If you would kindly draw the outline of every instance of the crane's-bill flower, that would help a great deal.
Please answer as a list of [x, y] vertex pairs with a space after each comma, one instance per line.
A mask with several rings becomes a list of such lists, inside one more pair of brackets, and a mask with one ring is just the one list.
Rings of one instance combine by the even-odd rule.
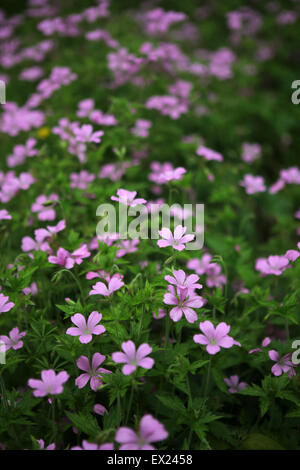
[[94, 311], [89, 315], [88, 322], [82, 314], [77, 313], [71, 317], [71, 321], [77, 326], [73, 327], [67, 329], [66, 334], [73, 336], [79, 336], [79, 341], [84, 344], [89, 343], [92, 339], [92, 335], [99, 335], [105, 332], [106, 330], [104, 326], [99, 324], [102, 318], [102, 314], [97, 312], [98, 311]]
[[28, 380], [28, 386], [34, 389], [33, 394], [36, 397], [43, 397], [47, 395], [52, 395], [61, 394], [63, 391], [63, 385], [69, 378], [69, 374], [65, 371], [58, 372], [57, 376], [54, 370], [50, 369], [51, 370], [43, 370], [41, 373], [41, 380], [31, 379]]
[[156, 448], [151, 445], [154, 442], [165, 440], [168, 436], [168, 433], [165, 428], [164, 425], [157, 420], [149, 414], [142, 416], [138, 432], [136, 432], [131, 429], [127, 427], [120, 427], [117, 431], [115, 438], [116, 441], [121, 444], [119, 450], [153, 450]]
[[147, 357], [152, 351], [152, 349], [146, 342], [140, 345], [137, 350], [135, 344], [130, 340], [121, 344], [123, 352], [114, 352], [112, 355], [112, 360], [117, 363], [125, 363], [122, 369], [123, 375], [130, 375], [135, 371], [138, 366], [147, 369], [151, 369], [154, 364], [154, 359]]
[[200, 322], [200, 329], [203, 334], [197, 334], [193, 336], [194, 342], [202, 345], [206, 345], [206, 349], [209, 354], [214, 355], [220, 351], [221, 347], [226, 349], [230, 348], [235, 344], [239, 346], [241, 345], [231, 337], [228, 334], [230, 330], [230, 326], [223, 322], [219, 323], [215, 328], [212, 322], [208, 321]]
[[186, 248], [185, 244], [193, 240], [195, 236], [194, 234], [190, 234], [184, 235], [188, 227], [186, 227], [179, 225], [174, 229], [174, 236], [170, 229], [165, 227], [158, 231], [158, 232], [162, 239], [158, 240], [157, 244], [160, 248], [165, 247], [172, 246], [174, 250], [182, 251]]

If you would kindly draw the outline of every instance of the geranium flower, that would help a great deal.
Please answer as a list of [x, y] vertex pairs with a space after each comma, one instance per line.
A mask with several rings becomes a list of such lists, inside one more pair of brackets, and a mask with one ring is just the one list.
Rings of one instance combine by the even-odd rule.
[[0, 341], [2, 341], [5, 345], [5, 350], [7, 351], [11, 348], [15, 350], [19, 349], [23, 347], [23, 341], [20, 339], [26, 335], [26, 332], [19, 332], [19, 328], [15, 327], [10, 331], [9, 336], [9, 337], [4, 335], [0, 336]]
[[79, 336], [79, 341], [84, 344], [89, 343], [92, 339], [92, 335], [99, 335], [105, 332], [106, 330], [104, 326], [99, 324], [102, 318], [102, 314], [97, 312], [98, 311], [94, 311], [89, 315], [88, 322], [82, 314], [77, 313], [71, 317], [71, 321], [77, 326], [73, 327], [67, 329], [66, 334], [73, 336]]
[[10, 311], [14, 306], [15, 305], [13, 302], [9, 302], [9, 296], [6, 296], [2, 293], [0, 293], [0, 314], [6, 312]]
[[54, 370], [50, 369], [51, 370], [43, 370], [41, 373], [41, 380], [31, 379], [28, 380], [28, 386], [34, 389], [33, 394], [36, 397], [43, 397], [49, 394], [52, 395], [61, 394], [63, 391], [63, 385], [69, 378], [69, 374], [65, 371], [58, 372], [57, 376]]
[[237, 375], [233, 375], [228, 378], [224, 378], [225, 383], [228, 385], [229, 389], [228, 391], [232, 394], [236, 393], [241, 390], [245, 389], [248, 385], [246, 382], [240, 382], [239, 384], [239, 376]]
[[77, 365], [79, 369], [80, 369], [86, 372], [75, 379], [75, 385], [80, 389], [86, 386], [86, 385], [90, 380], [90, 386], [93, 391], [97, 391], [98, 389], [103, 383], [101, 379], [102, 375], [100, 374], [106, 373], [111, 374], [112, 372], [106, 369], [99, 367], [107, 357], [99, 353], [95, 353], [92, 358], [92, 366], [90, 366], [89, 359], [85, 356], [80, 356], [77, 360]]
[[257, 259], [255, 267], [257, 271], [259, 271], [263, 274], [267, 275], [268, 274], [272, 274], [278, 276], [282, 274], [285, 270], [289, 264], [289, 259], [285, 256], [278, 256], [276, 255], [272, 256], [272, 255], [267, 258], [261, 258]]
[[151, 443], [163, 440], [168, 437], [168, 433], [165, 428], [164, 425], [157, 420], [149, 414], [143, 416], [140, 422], [139, 429], [137, 433], [131, 429], [127, 427], [120, 427], [117, 431], [115, 438], [116, 441], [121, 444], [119, 450], [155, 450]]
[[223, 161], [223, 157], [220, 153], [213, 150], [202, 145], [201, 146], [197, 148], [196, 153], [199, 156], [203, 156], [206, 160], [210, 161], [213, 160], [221, 162]]
[[272, 366], [271, 371], [275, 376], [279, 376], [283, 374], [284, 373], [288, 372], [289, 377], [296, 375], [293, 362], [291, 360], [292, 355], [291, 354], [287, 354], [285, 355], [281, 358], [279, 357], [279, 353], [275, 350], [271, 350], [267, 353], [272, 361], [276, 362], [276, 364]]
[[122, 369], [123, 375], [130, 375], [135, 371], [138, 366], [142, 367], [146, 369], [150, 369], [154, 366], [154, 361], [152, 358], [146, 357], [152, 352], [152, 348], [146, 343], [141, 344], [137, 350], [135, 344], [131, 340], [122, 343], [121, 347], [124, 352], [114, 352], [112, 355], [112, 360], [117, 363], [125, 363]]
[[12, 218], [8, 211], [5, 209], [1, 209], [0, 212], [0, 220], [11, 220]]
[[37, 440], [37, 441], [40, 446], [40, 450], [55, 450], [55, 443], [49, 444], [45, 449], [45, 443], [43, 439], [41, 439]]
[[108, 411], [103, 405], [99, 404], [95, 404], [93, 408], [93, 410], [95, 413], [101, 415], [99, 416], [104, 416], [104, 414], [108, 414]]
[[169, 275], [165, 275], [165, 280], [171, 284], [175, 285], [176, 287], [185, 288], [185, 287], [192, 290], [195, 290], [196, 288], [200, 289], [204, 286], [196, 282], [199, 280], [199, 276], [192, 274], [187, 276], [185, 272], [184, 271], [180, 269], [181, 270], [173, 270], [173, 276]]
[[194, 234], [190, 234], [184, 235], [187, 229], [188, 228], [178, 225], [174, 231], [174, 236], [169, 228], [163, 228], [158, 232], [162, 239], [157, 242], [158, 247], [163, 247], [172, 246], [176, 250], [181, 251], [185, 249], [185, 244], [193, 240], [195, 236]]
[[202, 345], [206, 345], [206, 349], [209, 354], [213, 355], [219, 352], [222, 347], [227, 349], [232, 347], [235, 344], [240, 346], [240, 343], [236, 342], [232, 337], [228, 336], [231, 327], [224, 322], [219, 323], [215, 329], [214, 325], [209, 321], [200, 322], [200, 330], [205, 334], [200, 334], [194, 335], [193, 340], [197, 343]]
[[138, 192], [134, 191], [130, 191], [123, 189], [118, 189], [117, 192], [117, 196], [111, 196], [111, 200], [118, 201], [118, 202], [128, 206], [133, 207], [139, 204], [143, 204], [147, 202], [145, 199], [140, 198], [134, 199]]
[[115, 291], [121, 288], [124, 284], [124, 283], [120, 278], [120, 276], [118, 276], [114, 275], [110, 280], [108, 283], [108, 287], [102, 282], [97, 282], [94, 286], [93, 284], [92, 289], [89, 293], [89, 295], [98, 295], [109, 296]]
[[254, 176], [250, 174], [246, 174], [243, 179], [240, 183], [241, 186], [245, 187], [245, 189], [247, 194], [253, 194], [258, 192], [262, 192], [266, 191], [266, 189], [263, 177], [259, 176]]
[[91, 451], [100, 450], [114, 450], [114, 444], [112, 443], [107, 443], [100, 445], [99, 445], [95, 443], [89, 443], [88, 441], [84, 440], [82, 442], [82, 446], [75, 446], [71, 447], [71, 450], [87, 450]]
[[193, 323], [199, 318], [193, 308], [201, 308], [205, 304], [205, 300], [200, 296], [197, 295], [192, 291], [187, 288], [182, 288], [178, 287], [176, 290], [173, 286], [168, 287], [168, 292], [164, 294], [164, 303], [168, 305], [177, 305], [170, 312], [171, 319], [175, 322], [179, 321], [182, 317], [183, 313], [188, 323]]

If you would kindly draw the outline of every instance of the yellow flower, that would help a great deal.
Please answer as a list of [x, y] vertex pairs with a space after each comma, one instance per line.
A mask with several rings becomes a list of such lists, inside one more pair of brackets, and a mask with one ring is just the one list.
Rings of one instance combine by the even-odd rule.
[[50, 132], [51, 132], [49, 127], [41, 127], [37, 132], [37, 136], [42, 139], [43, 139], [47, 138], [50, 134]]

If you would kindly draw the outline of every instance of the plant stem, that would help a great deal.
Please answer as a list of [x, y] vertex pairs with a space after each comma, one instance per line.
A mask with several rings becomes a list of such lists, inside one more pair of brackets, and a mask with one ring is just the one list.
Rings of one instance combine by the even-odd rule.
[[210, 358], [208, 366], [207, 374], [206, 378], [206, 382], [204, 392], [204, 397], [207, 397], [209, 389], [210, 378], [211, 370], [211, 358]]

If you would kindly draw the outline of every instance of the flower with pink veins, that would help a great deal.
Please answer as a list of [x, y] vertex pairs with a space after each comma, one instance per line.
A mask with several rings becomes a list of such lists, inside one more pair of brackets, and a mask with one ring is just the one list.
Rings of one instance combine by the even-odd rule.
[[0, 336], [0, 341], [4, 342], [5, 348], [6, 352], [7, 351], [11, 348], [15, 350], [17, 350], [23, 347], [23, 341], [20, 339], [26, 335], [26, 332], [19, 332], [19, 328], [15, 327], [9, 332], [9, 336], [4, 335]]
[[195, 274], [201, 275], [205, 274], [207, 269], [210, 264], [212, 257], [210, 254], [204, 254], [201, 259], [195, 258], [192, 259], [188, 261], [187, 266], [188, 269], [193, 270], [197, 273]]
[[102, 318], [102, 314], [97, 312], [98, 311], [94, 311], [89, 315], [88, 322], [82, 314], [77, 313], [71, 317], [71, 321], [77, 326], [75, 327], [71, 327], [67, 329], [66, 334], [73, 336], [79, 336], [79, 341], [84, 344], [89, 343], [92, 339], [92, 335], [99, 335], [105, 332], [106, 330], [104, 326], [99, 324]]
[[108, 283], [108, 287], [102, 282], [97, 282], [94, 286], [93, 284], [92, 289], [89, 293], [89, 295], [98, 295], [109, 296], [115, 291], [121, 288], [124, 284], [119, 275], [118, 276], [114, 275], [110, 280]]
[[135, 252], [138, 250], [137, 246], [139, 243], [139, 239], [135, 239], [131, 240], [120, 240], [120, 243], [117, 245], [119, 248], [116, 254], [116, 258], [119, 258], [131, 253]]
[[70, 187], [73, 188], [77, 188], [83, 190], [84, 190], [88, 187], [89, 183], [93, 181], [95, 179], [95, 175], [90, 173], [85, 170], [83, 170], [79, 173], [71, 173], [70, 176], [71, 184], [70, 182]]
[[185, 244], [193, 240], [195, 236], [194, 234], [190, 234], [184, 235], [188, 227], [183, 227], [182, 225], [178, 225], [174, 231], [174, 237], [170, 229], [165, 227], [158, 231], [158, 232], [162, 239], [158, 240], [157, 244], [159, 247], [163, 247], [172, 246], [174, 250], [182, 251], [186, 248]]
[[288, 372], [289, 377], [296, 375], [293, 362], [291, 360], [292, 355], [291, 354], [287, 354], [285, 355], [281, 358], [279, 357], [279, 353], [275, 350], [270, 350], [268, 353], [269, 357], [272, 361], [276, 362], [276, 364], [272, 366], [271, 371], [275, 376], [279, 376], [283, 374], [284, 373]]
[[56, 255], [57, 256], [51, 255], [48, 258], [48, 262], [54, 264], [65, 267], [66, 269], [70, 269], [73, 268], [74, 264], [75, 264], [73, 259], [72, 259], [71, 255], [68, 251], [63, 248], [59, 248]]
[[88, 441], [84, 440], [82, 442], [82, 446], [77, 446], [71, 447], [71, 450], [84, 450], [88, 451], [105, 450], [114, 450], [114, 444], [112, 443], [104, 443], [106, 444], [99, 445], [95, 443], [89, 443]]
[[95, 404], [93, 408], [93, 411], [97, 414], [101, 416], [104, 416], [104, 414], [109, 414], [108, 411], [103, 405], [99, 404]]
[[117, 363], [126, 363], [122, 368], [123, 375], [130, 375], [135, 371], [138, 366], [147, 369], [151, 369], [154, 364], [154, 359], [147, 357], [152, 351], [152, 349], [146, 342], [140, 345], [137, 350], [135, 344], [130, 340], [121, 344], [123, 352], [114, 352], [112, 355], [112, 360]]
[[236, 342], [232, 337], [228, 336], [231, 327], [224, 322], [219, 323], [215, 328], [212, 322], [208, 321], [200, 322], [199, 327], [203, 334], [198, 334], [193, 337], [194, 342], [202, 345], [206, 345], [206, 349], [209, 354], [214, 355], [220, 351], [221, 347], [226, 349], [230, 348], [235, 344], [240, 346], [240, 343]]
[[245, 188], [245, 190], [247, 194], [253, 194], [259, 192], [265, 192], [266, 190], [265, 184], [264, 182], [264, 178], [260, 176], [254, 176], [250, 174], [245, 174], [244, 179], [240, 182], [240, 186], [246, 187]]
[[165, 428], [164, 425], [157, 420], [149, 414], [142, 416], [138, 432], [136, 432], [131, 429], [127, 427], [120, 427], [117, 431], [115, 438], [116, 441], [121, 444], [119, 450], [156, 450], [151, 444], [154, 442], [160, 441], [165, 439], [168, 437], [168, 433]]
[[77, 377], [75, 381], [75, 385], [80, 389], [86, 386], [86, 385], [90, 380], [90, 386], [93, 391], [97, 391], [98, 389], [103, 383], [101, 379], [103, 373], [111, 374], [112, 372], [99, 366], [103, 363], [106, 358], [107, 357], [99, 353], [95, 353], [92, 358], [92, 363], [90, 367], [89, 359], [85, 356], [80, 356], [76, 362], [79, 369], [80, 369], [86, 372]]
[[0, 209], [0, 220], [11, 220], [12, 218], [8, 211], [6, 209], [2, 209], [1, 211]]
[[187, 287], [183, 288], [177, 287], [176, 291], [173, 286], [169, 285], [168, 288], [168, 292], [164, 294], [164, 303], [168, 305], [176, 305], [170, 312], [170, 318], [175, 322], [179, 321], [182, 317], [183, 313], [188, 323], [194, 323], [198, 318], [197, 313], [192, 309], [197, 308], [201, 308], [205, 304], [205, 300], [202, 297], [195, 294], [194, 291], [190, 291]]
[[104, 133], [103, 131], [99, 131], [93, 132], [93, 126], [89, 124], [85, 124], [80, 127], [80, 126], [74, 128], [74, 134], [77, 141], [85, 143], [88, 142], [100, 143], [101, 141], [101, 137], [102, 137]]
[[117, 201], [122, 204], [132, 207], [133, 207], [139, 204], [143, 204], [147, 202], [145, 199], [139, 198], [135, 199], [137, 192], [135, 191], [130, 191], [123, 189], [118, 189], [117, 192], [117, 196], [111, 196], [111, 200]]
[[245, 389], [248, 385], [246, 382], [240, 382], [239, 384], [239, 376], [237, 375], [233, 375], [228, 378], [224, 378], [225, 383], [226, 383], [229, 388], [228, 392], [229, 391], [232, 394], [236, 393], [241, 390]]
[[185, 272], [184, 271], [180, 269], [181, 270], [173, 270], [173, 276], [169, 275], [165, 275], [165, 280], [171, 284], [172, 284], [183, 289], [187, 288], [190, 290], [200, 289], [204, 286], [203, 285], [196, 282], [200, 279], [199, 278], [196, 274], [192, 274], [187, 276]]
[[41, 373], [41, 380], [31, 379], [28, 380], [28, 386], [34, 389], [33, 394], [36, 397], [43, 397], [49, 394], [54, 395], [61, 394], [63, 391], [63, 385], [69, 378], [69, 374], [65, 371], [58, 372], [57, 376], [54, 370], [50, 369], [51, 370], [43, 370]]
[[45, 449], [45, 443], [43, 439], [41, 439], [37, 440], [37, 441], [40, 446], [40, 450], [55, 450], [55, 443], [53, 443], [49, 444]]
[[207, 286], [211, 288], [214, 287], [220, 287], [227, 282], [226, 277], [225, 275], [221, 274], [221, 266], [216, 263], [210, 263], [207, 268], [206, 270], [207, 278], [206, 282]]
[[267, 258], [261, 258], [257, 259], [255, 267], [255, 269], [265, 275], [273, 274], [274, 275], [279, 276], [285, 271], [289, 264], [289, 259], [285, 256], [272, 255]]
[[223, 161], [223, 157], [220, 153], [213, 150], [202, 145], [201, 146], [197, 148], [196, 153], [198, 156], [202, 156], [203, 157], [208, 161], [214, 160], [217, 161], [221, 162]]
[[6, 312], [10, 311], [14, 306], [15, 305], [13, 302], [9, 302], [9, 296], [6, 296], [2, 293], [0, 293], [0, 314]]
[[38, 214], [38, 219], [43, 221], [50, 220], [54, 220], [56, 217], [56, 213], [53, 207], [58, 200], [58, 198], [57, 194], [52, 194], [48, 197], [44, 195], [41, 195], [37, 197], [35, 202], [32, 204], [31, 209], [32, 212], [37, 212]]

